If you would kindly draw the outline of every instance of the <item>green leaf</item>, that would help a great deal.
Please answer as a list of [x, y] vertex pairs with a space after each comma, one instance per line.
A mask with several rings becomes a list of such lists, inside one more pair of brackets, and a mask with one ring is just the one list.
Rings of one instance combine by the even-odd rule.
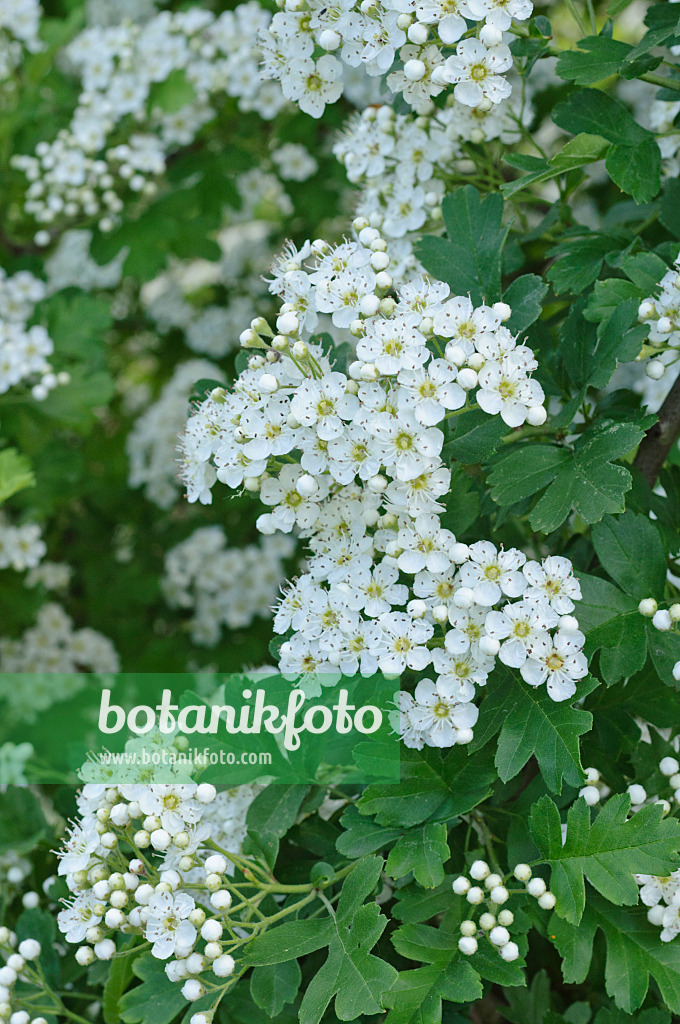
[[329, 944], [333, 931], [333, 925], [330, 918], [310, 920], [306, 919], [285, 922], [255, 938], [247, 947], [242, 961], [248, 966], [267, 966], [282, 963], [313, 952]]
[[445, 444], [442, 455], [444, 459], [455, 460], [470, 465], [485, 461], [495, 452], [503, 436], [508, 433], [508, 428], [498, 416], [491, 416], [478, 409], [473, 409], [458, 416], [453, 420], [455, 432], [453, 439]]
[[151, 953], [142, 953], [135, 961], [132, 969], [135, 976], [141, 980], [141, 984], [134, 987], [121, 996], [119, 1004], [120, 1018], [127, 1024], [169, 1024], [178, 1014], [186, 1009], [186, 1001], [181, 992], [181, 985], [170, 981], [165, 974], [164, 963], [155, 958]]
[[[480, 717], [475, 730], [475, 747], [482, 747], [493, 736], [500, 732], [495, 761], [501, 781], [508, 782], [518, 774], [531, 757], [535, 756], [545, 783], [554, 792], [561, 793], [563, 779], [569, 786], [577, 787], [583, 784], [583, 770], [580, 757], [579, 738], [592, 728], [592, 715], [584, 710], [570, 706], [570, 702], [554, 702], [543, 687], [537, 688], [530, 687], [504, 666], [498, 666], [489, 679], [480, 710]], [[574, 699], [579, 701], [598, 684], [591, 678], [579, 683], [578, 692]]]
[[377, 822], [384, 826], [414, 826], [430, 819], [447, 820], [469, 811], [489, 795], [496, 773], [493, 767], [491, 753], [484, 751], [470, 757], [463, 747], [454, 747], [443, 757], [437, 749], [429, 748], [419, 751], [406, 748], [401, 752], [401, 782], [397, 784], [370, 784], [357, 802], [358, 810], [364, 815], [375, 815]]
[[569, 461], [570, 455], [567, 449], [548, 444], [536, 444], [531, 442], [511, 446], [495, 464], [495, 468], [488, 475], [491, 496], [496, 503], [502, 506], [509, 506], [528, 497], [547, 486], [555, 477], [556, 473], [562, 464]]
[[568, 810], [566, 837], [563, 844], [559, 811], [551, 799], [546, 796], [533, 805], [529, 821], [530, 832], [542, 856], [552, 867], [551, 889], [557, 900], [556, 913], [573, 924], [578, 924], [585, 908], [585, 877], [610, 903], [631, 905], [637, 903], [639, 892], [634, 873], [669, 875], [680, 862], [680, 820], [663, 818], [663, 808], [658, 804], [645, 805], [629, 819], [630, 798], [626, 793], [609, 797], [591, 825], [589, 807], [581, 797]]
[[304, 994], [299, 1013], [300, 1024], [318, 1024], [333, 998], [335, 1014], [341, 1020], [353, 1020], [363, 1014], [378, 1014], [382, 1008], [381, 996], [396, 982], [398, 974], [396, 969], [370, 952], [384, 931], [387, 921], [375, 901], [367, 904], [363, 902], [373, 891], [378, 882], [383, 866], [382, 858], [370, 857], [360, 861], [344, 882], [335, 918], [331, 923], [332, 932], [327, 959], [313, 977]]
[[529, 988], [516, 990], [511, 989], [503, 993], [510, 1007], [503, 1011], [504, 1018], [512, 1024], [544, 1024], [544, 1018], [550, 1007], [550, 979], [547, 971], [543, 969], [537, 972], [533, 979]]
[[403, 828], [386, 828], [379, 825], [374, 821], [360, 814], [356, 806], [352, 804], [343, 814], [340, 823], [345, 831], [338, 837], [336, 845], [338, 852], [347, 857], [358, 858], [384, 849], [389, 846], [403, 835]]
[[607, 684], [611, 685], [624, 678], [632, 676], [644, 666], [647, 654], [647, 647], [644, 621], [638, 611], [638, 601], [630, 597], [606, 580], [578, 572], [582, 594], [578, 614], [580, 626], [586, 637], [585, 652], [589, 658], [600, 648], [600, 674]]
[[599, 928], [603, 933], [607, 944], [605, 983], [606, 990], [620, 1008], [629, 1013], [635, 1012], [645, 1000], [651, 976], [659, 987], [664, 1002], [674, 1014], [680, 1013], [680, 959], [672, 943], [660, 943], [659, 929], [647, 922], [645, 907], [633, 911], [617, 908], [589, 891], [586, 909], [580, 923], [577, 927], [554, 915], [549, 921], [548, 934], [563, 959], [562, 969], [565, 982], [580, 984], [585, 980], [591, 965], [594, 937]]
[[424, 237], [416, 246], [416, 253], [426, 269], [435, 277], [449, 284], [454, 294], [469, 295], [477, 306], [484, 301], [491, 303], [501, 298], [501, 257], [507, 229], [502, 226], [503, 200], [499, 193], [491, 193], [483, 198], [475, 187], [468, 185], [458, 188], [444, 198], [442, 206], [444, 224], [448, 238]]
[[584, 236], [582, 227], [569, 232], [565, 232], [557, 245], [549, 249], [547, 255], [555, 260], [546, 274], [558, 294], [568, 291], [577, 295], [595, 281], [600, 272], [605, 256], [618, 246], [618, 241], [613, 235], [590, 232]]
[[178, 68], [172, 71], [163, 80], [152, 85], [149, 96], [149, 104], [150, 110], [158, 106], [165, 114], [174, 113], [196, 100], [196, 93], [192, 84], [187, 78], [184, 70]]
[[527, 274], [515, 279], [508, 287], [504, 293], [503, 300], [512, 308], [512, 314], [506, 326], [514, 333], [519, 333], [524, 331], [540, 317], [542, 308], [541, 303], [547, 293], [548, 288], [541, 278], [533, 274]]
[[661, 180], [661, 153], [655, 138], [647, 138], [635, 144], [617, 144], [610, 147], [605, 160], [606, 168], [612, 180], [624, 192], [632, 196], [637, 204], [649, 203], [659, 192]]
[[552, 482], [531, 513], [530, 522], [533, 529], [548, 533], [558, 528], [573, 508], [586, 523], [598, 522], [605, 514], [624, 511], [624, 494], [632, 487], [632, 476], [625, 467], [612, 464], [614, 460], [628, 453], [638, 445], [645, 432], [634, 423], [605, 421], [588, 428], [576, 443], [569, 459], [559, 467]]
[[604, 158], [608, 147], [608, 141], [597, 134], [581, 133], [566, 143], [562, 149], [550, 159], [550, 164], [562, 173], [572, 170]]
[[676, 239], [680, 239], [680, 181], [676, 178], [670, 178], [666, 180], [660, 206], [659, 219], [663, 225], [674, 235]]
[[[483, 989], [480, 977], [470, 964], [458, 957], [447, 964], [434, 963], [412, 970], [400, 972], [397, 982], [384, 997], [385, 1004], [392, 1008], [385, 1019], [385, 1024], [440, 1024], [442, 1017], [442, 1000], [458, 1003], [469, 1003], [481, 998]], [[450, 941], [455, 944], [456, 939], [452, 936]]]
[[135, 959], [138, 954], [128, 952], [134, 942], [134, 938], [123, 947], [126, 952], [126, 956], [116, 957], [111, 962], [109, 973], [102, 994], [102, 1013], [106, 1024], [119, 1024], [121, 1019], [120, 1008], [120, 1001], [134, 977], [133, 968]]
[[593, 528], [592, 538], [595, 551], [603, 567], [624, 592], [637, 600], [654, 595], [662, 596], [666, 580], [666, 559], [659, 531], [648, 517], [628, 511], [623, 515], [615, 517], [607, 516]]
[[566, 101], [558, 104], [553, 110], [553, 120], [558, 126], [575, 135], [582, 133], [598, 135], [613, 143], [626, 144], [635, 144], [653, 137], [651, 133], [637, 123], [624, 105], [620, 102], [602, 91], [591, 89], [580, 89], [572, 92]]
[[386, 865], [386, 873], [395, 879], [399, 879], [412, 871], [417, 882], [425, 888], [434, 888], [440, 884], [444, 877], [443, 864], [449, 859], [450, 853], [447, 841], [447, 830], [444, 824], [431, 823], [410, 830], [403, 834], [390, 853]]
[[55, 345], [55, 349], [60, 357], [66, 356], [91, 362], [103, 352], [105, 334], [112, 324], [111, 305], [110, 301], [69, 288], [52, 296], [46, 303], [48, 315], [47, 329]]
[[253, 1001], [271, 1017], [277, 1017], [285, 1005], [294, 1001], [297, 995], [301, 980], [301, 974], [299, 966], [295, 959], [279, 964], [255, 967], [251, 975], [250, 984], [250, 991]]
[[630, 52], [634, 48], [629, 44], [603, 36], [588, 36], [577, 43], [578, 49], [561, 53], [557, 63], [556, 72], [562, 79], [573, 81], [578, 85], [593, 85], [617, 72]]
[[26, 488], [35, 486], [35, 479], [30, 460], [15, 449], [11, 448], [0, 451], [0, 504], [14, 494]]
[[39, 801], [32, 791], [24, 787], [9, 785], [0, 795], [0, 855], [13, 851], [18, 855], [29, 853], [50, 831]]

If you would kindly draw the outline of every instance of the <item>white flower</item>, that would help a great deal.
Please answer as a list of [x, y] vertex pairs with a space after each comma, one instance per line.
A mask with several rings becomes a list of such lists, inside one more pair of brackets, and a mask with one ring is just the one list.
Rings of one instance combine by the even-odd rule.
[[426, 369], [422, 368], [415, 370], [402, 369], [398, 375], [400, 407], [412, 408], [418, 421], [425, 426], [433, 426], [444, 418], [445, 411], [460, 408], [465, 404], [466, 395], [462, 388], [455, 382], [456, 372], [445, 360], [433, 360]]
[[563, 701], [574, 695], [576, 691], [575, 681], [586, 675], [588, 670], [587, 660], [581, 651], [585, 641], [582, 633], [566, 633], [558, 632], [550, 641], [537, 640], [528, 651], [528, 656], [520, 668], [522, 678], [530, 685], [535, 687], [546, 683], [548, 692], [554, 701]]
[[547, 630], [556, 627], [560, 618], [545, 602], [528, 599], [515, 603], [509, 603], [500, 611], [492, 611], [487, 614], [485, 624], [487, 634], [494, 639], [502, 641], [499, 656], [502, 662], [511, 667], [520, 667], [526, 659], [527, 653], [535, 644], [543, 644], [549, 642]]
[[522, 571], [530, 586], [526, 593], [526, 597], [544, 598], [559, 615], [568, 614], [574, 609], [574, 600], [581, 600], [581, 591], [578, 579], [574, 576], [572, 563], [564, 556], [549, 556], [541, 562], [529, 561], [523, 567]]
[[315, 425], [318, 436], [327, 442], [343, 433], [343, 420], [351, 420], [360, 405], [357, 396], [346, 393], [347, 379], [341, 372], [331, 372], [319, 380], [309, 380], [299, 385], [291, 402], [291, 411], [300, 424], [307, 426]]
[[484, 98], [496, 104], [511, 94], [511, 86], [501, 75], [512, 67], [512, 56], [508, 47], [502, 44], [488, 48], [478, 39], [470, 38], [459, 42], [454, 56], [449, 57], [446, 62], [446, 73], [450, 82], [455, 83], [454, 92], [455, 99], [466, 106], [477, 107]]
[[186, 825], [194, 824], [199, 820], [201, 813], [201, 807], [195, 799], [196, 786], [192, 785], [150, 785], [139, 799], [140, 808], [145, 815], [157, 815], [161, 821], [161, 827], [173, 835], [183, 830]]
[[379, 667], [382, 672], [393, 674], [402, 673], [407, 667], [414, 670], [423, 670], [431, 661], [430, 653], [425, 645], [433, 634], [433, 628], [431, 624], [413, 619], [405, 613], [384, 613], [378, 620], [383, 633], [379, 655]]
[[414, 726], [424, 733], [428, 744], [437, 747], [447, 747], [455, 744], [459, 729], [471, 729], [478, 719], [478, 708], [472, 703], [460, 703], [449, 695], [445, 688], [429, 679], [422, 679], [417, 685], [414, 693], [416, 705], [409, 715]]
[[164, 960], [175, 954], [185, 955], [192, 949], [197, 936], [196, 927], [187, 919], [195, 907], [195, 900], [185, 892], [172, 893], [160, 892], [152, 895], [148, 903], [149, 916], [146, 922], [145, 937], [152, 945], [152, 955], [158, 959]]
[[92, 890], [85, 890], [76, 896], [57, 916], [57, 921], [59, 929], [65, 936], [67, 943], [81, 943], [84, 939], [88, 928], [99, 924], [102, 918], [94, 909], [99, 903]]
[[429, 357], [424, 337], [417, 329], [407, 323], [404, 317], [396, 316], [390, 319], [376, 319], [369, 322], [365, 336], [357, 343], [357, 356], [365, 361], [374, 363], [381, 374], [396, 375], [402, 370], [417, 370]]
[[422, 720], [416, 715], [417, 705], [412, 695], [405, 691], [400, 691], [394, 696], [398, 706], [398, 711], [390, 713], [390, 722], [393, 728], [400, 736], [405, 746], [414, 749], [422, 749], [425, 744], [425, 740], [422, 730]]
[[400, 529], [397, 536], [397, 543], [403, 550], [397, 561], [400, 570], [410, 574], [414, 574], [424, 569], [434, 573], [445, 572], [451, 564], [447, 550], [456, 540], [450, 531], [441, 529], [438, 517], [433, 514], [417, 516], [413, 522], [413, 526]]
[[470, 545], [470, 560], [461, 567], [458, 578], [460, 585], [472, 588], [477, 603], [486, 607], [497, 603], [502, 594], [515, 598], [520, 596], [526, 588], [527, 582], [519, 570], [525, 562], [525, 556], [515, 549], [498, 551], [489, 541], [481, 541]]
[[529, 408], [543, 404], [545, 396], [539, 383], [526, 375], [526, 371], [521, 358], [512, 353], [509, 357], [504, 357], [500, 363], [494, 362], [487, 363], [479, 373], [479, 390], [476, 396], [478, 404], [487, 413], [493, 415], [500, 414], [504, 422], [514, 429], [525, 423]]
[[283, 94], [289, 99], [297, 101], [302, 111], [316, 118], [321, 117], [326, 104], [337, 102], [343, 90], [342, 73], [342, 66], [337, 59], [329, 55], [324, 55], [316, 62], [308, 57], [299, 58], [290, 63], [281, 80]]
[[89, 817], [74, 825], [59, 853], [60, 860], [58, 870], [58, 875], [69, 875], [79, 871], [88, 869], [92, 856], [98, 849], [100, 845], [100, 837], [97, 831], [95, 819]]
[[397, 583], [399, 572], [396, 566], [387, 560], [383, 560], [371, 570], [365, 568], [353, 573], [348, 582], [347, 602], [350, 608], [361, 610], [371, 618], [377, 617], [390, 610], [393, 606], [405, 604], [408, 598], [408, 588]]
[[649, 907], [655, 906], [663, 899], [668, 905], [674, 896], [680, 892], [680, 871], [666, 877], [647, 875], [636, 875], [636, 882], [641, 885], [640, 898], [645, 905]]

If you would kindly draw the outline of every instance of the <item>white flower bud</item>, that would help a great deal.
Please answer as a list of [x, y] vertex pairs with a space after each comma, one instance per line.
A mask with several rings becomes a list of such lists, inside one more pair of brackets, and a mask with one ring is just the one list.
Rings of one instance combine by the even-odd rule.
[[419, 22], [415, 22], [410, 25], [407, 32], [409, 42], [419, 46], [424, 45], [427, 41], [429, 32], [427, 26]]
[[547, 410], [542, 406], [538, 405], [529, 408], [527, 413], [526, 420], [529, 425], [538, 427], [544, 424], [547, 418]]
[[375, 493], [380, 493], [384, 492], [388, 484], [387, 480], [383, 475], [378, 474], [368, 480], [367, 483], [368, 489]]
[[191, 978], [186, 981], [182, 987], [181, 991], [183, 996], [189, 1001], [195, 1001], [201, 998], [205, 993], [205, 988], [201, 982], [197, 979]]
[[659, 764], [659, 769], [662, 775], [669, 777], [679, 772], [680, 765], [677, 759], [671, 756], [665, 756]]
[[479, 649], [483, 654], [494, 657], [500, 652], [500, 642], [496, 639], [487, 635], [485, 635], [480, 638], [479, 645]]
[[90, 946], [80, 946], [75, 953], [75, 959], [80, 966], [87, 966], [93, 962], [95, 958], [94, 952]]
[[459, 895], [464, 895], [470, 890], [470, 880], [465, 876], [459, 876], [453, 881], [452, 886], [453, 892]]
[[213, 962], [212, 969], [215, 975], [219, 977], [228, 977], [234, 972], [235, 963], [232, 957], [225, 953]]
[[474, 734], [472, 728], [459, 728], [456, 733], [455, 741], [457, 745], [464, 745], [470, 743], [474, 738]]
[[280, 314], [277, 319], [276, 324], [278, 333], [282, 335], [294, 335], [298, 333], [300, 326], [299, 319], [297, 313], [291, 311]]
[[201, 929], [201, 936], [208, 942], [213, 942], [217, 941], [221, 938], [223, 931], [223, 927], [220, 922], [214, 919], [207, 919]]
[[407, 606], [407, 613], [414, 618], [423, 618], [427, 612], [427, 605], [425, 601], [421, 599], [412, 599]]
[[633, 784], [628, 787], [627, 791], [630, 797], [632, 805], [642, 805], [647, 798], [647, 793], [643, 786], [637, 784]]
[[638, 317], [642, 320], [647, 320], [654, 317], [656, 310], [653, 302], [649, 300], [644, 300], [640, 305], [638, 311]]
[[272, 394], [278, 390], [279, 384], [278, 380], [273, 374], [265, 373], [258, 379], [258, 387], [263, 394]]
[[472, 936], [462, 936], [458, 941], [458, 948], [460, 952], [467, 956], [472, 955], [477, 951], [478, 946], [477, 939]]
[[579, 620], [572, 615], [564, 615], [560, 617], [558, 624], [560, 631], [568, 634], [577, 632], [579, 629]]
[[475, 860], [469, 870], [469, 876], [475, 880], [483, 880], [489, 876], [490, 872], [489, 864], [482, 860]]
[[461, 587], [453, 594], [453, 602], [456, 607], [464, 609], [472, 607], [475, 603], [474, 593], [471, 588]]
[[150, 838], [151, 844], [155, 850], [162, 852], [167, 850], [171, 843], [171, 835], [164, 829], [160, 828], [152, 831]]
[[502, 925], [508, 927], [513, 924], [514, 918], [514, 914], [509, 910], [505, 909], [500, 911], [498, 915], [498, 922]]
[[321, 47], [328, 52], [331, 52], [337, 50], [342, 41], [341, 35], [332, 29], [326, 29], [321, 32], [318, 40]]
[[527, 882], [526, 889], [529, 895], [538, 899], [540, 897], [546, 892], [546, 884], [542, 878], [539, 877], [535, 877]]
[[24, 939], [24, 942], [19, 942], [18, 947], [19, 956], [22, 956], [29, 961], [32, 959], [37, 959], [40, 955], [40, 944], [37, 939]]
[[[492, 47], [502, 43], [503, 37], [502, 31], [495, 26], [487, 23], [481, 28], [479, 35], [480, 40], [488, 47]], [[496, 306], [504, 306], [507, 304], [498, 302], [493, 306], [496, 313]], [[501, 317], [501, 319], [508, 319], [508, 317]]]
[[456, 367], [462, 367], [465, 363], [467, 358], [465, 351], [462, 347], [451, 342], [446, 345], [445, 352], [446, 359]]
[[650, 359], [645, 366], [645, 372], [648, 377], [653, 380], [661, 380], [665, 374], [666, 370], [665, 364], [660, 359]]
[[500, 875], [496, 873], [491, 873], [486, 876], [485, 881], [485, 887], [490, 890], [496, 886], [502, 884], [502, 879]]
[[496, 923], [496, 917], [490, 913], [486, 912], [480, 915], [479, 925], [483, 931], [489, 931], [495, 927]]
[[436, 622], [442, 624], [448, 622], [449, 615], [449, 611], [446, 605], [441, 604], [434, 607], [432, 614], [433, 617]]
[[664, 914], [666, 907], [662, 904], [660, 904], [650, 908], [647, 912], [647, 918], [650, 923], [656, 926], [662, 926]]
[[299, 494], [304, 497], [309, 497], [318, 491], [318, 484], [316, 479], [311, 474], [305, 473], [300, 476], [296, 485], [296, 489]]
[[367, 294], [360, 300], [359, 309], [364, 316], [374, 316], [379, 311], [380, 305], [380, 299], [377, 295], [371, 294]]
[[510, 941], [499, 950], [501, 958], [507, 962], [512, 962], [519, 958], [519, 949], [517, 945], [514, 941]]
[[472, 886], [469, 890], [466, 896], [467, 901], [473, 905], [477, 905], [483, 902], [484, 898], [484, 891], [478, 886]]
[[493, 903], [499, 905], [505, 903], [509, 898], [508, 890], [504, 886], [500, 885], [492, 888], [490, 894], [490, 898]]
[[492, 929], [490, 933], [489, 938], [492, 944], [498, 947], [501, 947], [507, 944], [510, 940], [510, 936], [508, 930], [503, 926], [497, 926]]
[[538, 903], [541, 908], [545, 910], [552, 910], [556, 904], [556, 899], [553, 893], [547, 891], [538, 898]]
[[116, 948], [114, 942], [109, 939], [103, 939], [95, 944], [94, 949], [94, 953], [96, 958], [101, 961], [105, 961], [109, 960], [113, 957]]
[[30, 891], [22, 894], [22, 904], [25, 909], [35, 909], [39, 903], [39, 897], [38, 892]]
[[669, 631], [672, 627], [672, 621], [669, 612], [663, 609], [659, 609], [653, 616], [652, 621], [653, 626], [660, 631]]
[[461, 564], [470, 559], [470, 549], [467, 544], [456, 542], [449, 549], [448, 553], [451, 560], [457, 564]]
[[473, 920], [467, 919], [462, 921], [460, 925], [460, 929], [461, 933], [465, 936], [470, 936], [475, 935], [478, 929], [477, 924]]
[[595, 806], [600, 800], [600, 791], [594, 786], [589, 785], [579, 790], [579, 797], [583, 798], [588, 806]]
[[463, 390], [468, 391], [476, 387], [478, 380], [477, 372], [470, 368], [464, 368], [459, 371], [456, 379], [458, 384]]
[[640, 614], [646, 617], [653, 617], [657, 610], [658, 606], [656, 600], [650, 597], [650, 598], [643, 599], [639, 602], [638, 609]]
[[210, 898], [210, 902], [212, 906], [219, 910], [228, 910], [232, 902], [232, 897], [228, 890], [222, 889], [213, 893]]
[[416, 59], [411, 59], [405, 63], [403, 71], [405, 77], [408, 81], [415, 82], [421, 81], [425, 77], [427, 69], [423, 61]]

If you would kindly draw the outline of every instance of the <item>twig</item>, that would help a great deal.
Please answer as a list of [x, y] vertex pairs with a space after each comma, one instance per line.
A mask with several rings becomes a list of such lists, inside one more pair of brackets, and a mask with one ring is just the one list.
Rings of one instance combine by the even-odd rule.
[[633, 464], [643, 475], [652, 488], [655, 484], [664, 462], [680, 433], [680, 377], [678, 377], [660, 409], [657, 422], [649, 429], [640, 445]]

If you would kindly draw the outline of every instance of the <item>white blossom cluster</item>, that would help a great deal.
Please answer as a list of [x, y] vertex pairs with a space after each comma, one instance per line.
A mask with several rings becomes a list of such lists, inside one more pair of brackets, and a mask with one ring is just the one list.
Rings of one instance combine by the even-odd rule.
[[[417, 266], [413, 251], [413, 241], [423, 233], [439, 227], [441, 223], [441, 203], [446, 189], [446, 178], [455, 168], [457, 159], [462, 155], [461, 143], [487, 141], [499, 137], [506, 145], [516, 142], [520, 136], [510, 100], [489, 108], [464, 106], [450, 95], [444, 107], [422, 115], [396, 113], [390, 105], [370, 106], [350, 117], [332, 150], [345, 168], [349, 180], [361, 188], [356, 208], [357, 215], [366, 218], [390, 243], [393, 279], [401, 281], [408, 278]], [[524, 106], [524, 117], [530, 116], [530, 107]]]
[[162, 508], [169, 508], [176, 500], [180, 491], [180, 484], [177, 478], [176, 448], [178, 436], [186, 419], [189, 399], [195, 383], [201, 379], [222, 379], [222, 373], [216, 365], [204, 360], [191, 360], [177, 366], [170, 381], [164, 386], [158, 398], [136, 421], [127, 439], [127, 452], [129, 460], [129, 486], [133, 488], [144, 487], [145, 498]]
[[49, 561], [43, 561], [28, 572], [25, 582], [26, 586], [30, 588], [42, 586], [47, 590], [66, 590], [72, 576], [72, 568], [65, 563], [60, 563]]
[[[274, 331], [261, 317], [240, 338], [255, 353], [231, 390], [216, 389], [189, 420], [183, 440], [183, 474], [190, 501], [211, 502], [215, 480], [256, 492], [270, 509], [256, 523], [264, 535], [296, 529], [307, 539], [311, 553], [303, 575], [288, 589], [275, 614], [274, 631], [290, 635], [280, 647], [280, 670], [290, 678], [303, 676], [312, 687], [315, 675], [421, 672], [433, 664], [438, 680], [422, 680], [415, 699], [403, 693], [399, 705], [405, 742], [415, 746], [469, 742], [477, 712], [471, 701], [493, 667], [495, 656], [520, 670], [529, 685], [546, 685], [554, 700], [568, 699], [587, 670], [578, 622], [570, 613], [581, 594], [568, 559], [553, 557], [530, 563], [519, 550], [500, 551], [491, 543], [462, 544], [440, 523], [441, 499], [450, 489], [450, 472], [442, 462], [442, 420], [469, 405], [472, 391], [484, 412], [501, 415], [510, 428], [545, 421], [542, 389], [529, 375], [536, 365], [533, 353], [502, 325], [512, 312], [503, 303], [475, 308], [468, 298], [450, 295], [447, 285], [416, 276], [392, 297], [387, 245], [376, 230], [355, 221], [360, 240], [331, 247], [320, 240], [297, 251], [290, 245], [275, 265], [270, 289], [284, 300]], [[346, 339], [354, 356], [346, 374], [332, 368], [333, 354], [310, 336], [321, 314], [331, 315], [338, 344]]]
[[75, 958], [82, 965], [111, 958], [116, 950], [115, 938], [118, 933], [141, 934], [151, 945], [151, 955], [165, 962], [165, 972], [172, 982], [182, 982], [182, 992], [190, 1002], [201, 997], [211, 987], [233, 974], [234, 961], [228, 952], [231, 931], [238, 918], [227, 925], [232, 899], [228, 877], [233, 874], [246, 832], [245, 818], [249, 806], [261, 787], [251, 784], [218, 793], [211, 784], [86, 785], [77, 796], [79, 813], [60, 851], [59, 875], [64, 877], [71, 895], [56, 921], [67, 942], [79, 945]]
[[32, 382], [32, 395], [37, 400], [43, 400], [59, 383], [68, 383], [68, 373], [55, 374], [48, 360], [53, 352], [53, 343], [44, 327], [40, 325], [27, 325], [38, 302], [44, 298], [46, 292], [44, 283], [27, 271], [20, 271], [9, 277], [0, 267], [0, 394], [7, 392], [10, 388], [22, 382]]
[[[503, 32], [510, 27], [513, 19], [524, 20], [531, 16], [532, 0], [388, 0], [378, 5], [365, 0], [335, 0], [330, 5], [323, 0], [278, 0], [279, 9], [268, 28], [260, 33], [263, 76], [280, 81], [283, 95], [313, 117], [322, 117], [325, 105], [336, 102], [343, 91], [343, 67], [362, 68], [370, 76], [385, 77], [391, 93], [402, 93], [405, 102], [420, 114], [432, 109], [432, 99], [452, 85], [454, 97], [463, 105], [488, 108], [510, 95], [511, 87], [504, 75], [513, 65], [509, 47], [503, 43]], [[446, 56], [444, 50], [455, 45], [455, 53]], [[476, 23], [473, 35], [468, 21]]]
[[[653, 597], [641, 599], [638, 608], [639, 612], [645, 617], [652, 619], [652, 625], [660, 631], [665, 632], [673, 630], [677, 631], [680, 620], [680, 603], [674, 603], [667, 609], [660, 609], [657, 602]], [[680, 681], [680, 660], [673, 666], [673, 676], [676, 681]]]
[[17, 526], [13, 525], [4, 514], [0, 511], [0, 570], [10, 567], [16, 571], [22, 571], [26, 569], [33, 569], [38, 566], [47, 550], [45, 543], [42, 538], [40, 525], [29, 523]]
[[659, 284], [660, 294], [648, 297], [639, 305], [638, 320], [649, 327], [648, 344], [656, 350], [652, 359], [646, 365], [646, 375], [655, 380], [660, 380], [665, 374], [668, 368], [677, 363], [680, 358], [680, 255], [675, 261], [675, 268], [668, 270]]
[[260, 543], [227, 548], [227, 535], [219, 525], [198, 528], [190, 537], [167, 552], [161, 585], [164, 596], [171, 607], [192, 610], [190, 625], [193, 643], [203, 646], [213, 646], [219, 642], [224, 627], [233, 630], [247, 627], [257, 617], [268, 618], [285, 574], [283, 560], [291, 556], [295, 547], [293, 538], [283, 535], [264, 537]]
[[40, 19], [41, 12], [38, 0], [0, 0], [0, 82], [10, 76], [15, 68], [21, 63], [23, 47], [31, 53], [39, 51], [43, 45], [39, 37]]
[[[49, 225], [84, 215], [98, 220], [101, 230], [112, 230], [125, 201], [136, 196], [156, 194], [158, 176], [164, 172], [168, 152], [191, 143], [204, 124], [215, 116], [215, 105], [233, 96], [241, 111], [255, 111], [266, 120], [274, 117], [286, 103], [277, 83], [261, 80], [255, 43], [258, 33], [269, 25], [270, 15], [260, 4], [252, 0], [217, 16], [197, 6], [178, 12], [161, 12], [143, 25], [128, 21], [113, 26], [87, 28], [66, 48], [66, 57], [82, 80], [82, 91], [69, 127], [60, 131], [52, 142], [40, 141], [33, 155], [16, 155], [12, 165], [23, 172], [29, 181], [24, 209], [42, 227], [35, 238], [38, 244], [50, 243]], [[186, 100], [177, 110], [175, 99], [164, 109], [163, 90], [175, 87]], [[123, 127], [124, 141], [118, 139]], [[109, 142], [115, 132], [116, 144]]]
[[492, 872], [488, 863], [482, 859], [473, 861], [467, 875], [459, 875], [452, 883], [453, 892], [457, 895], [464, 896], [471, 907], [485, 907], [477, 920], [471, 918], [463, 920], [460, 925], [461, 937], [458, 941], [458, 948], [464, 955], [471, 956], [477, 952], [479, 940], [486, 939], [505, 962], [512, 962], [519, 958], [519, 947], [511, 938], [509, 929], [514, 922], [514, 913], [503, 906], [510, 899], [511, 893], [507, 887], [513, 878], [523, 884], [527, 894], [535, 899], [541, 909], [551, 911], [556, 905], [556, 898], [549, 890], [541, 877], [532, 877], [531, 867], [523, 863], [517, 864], [505, 879], [498, 873]]
[[49, 295], [72, 286], [84, 291], [115, 288], [121, 280], [122, 268], [126, 255], [125, 248], [106, 265], [99, 265], [90, 254], [92, 232], [84, 229], [72, 229], [61, 234], [55, 248], [45, 260], [45, 270], [47, 278], [47, 291]]
[[48, 676], [54, 672], [78, 674], [85, 671], [102, 672], [119, 672], [118, 657], [110, 641], [100, 633], [88, 627], [74, 630], [72, 620], [60, 605], [48, 602], [39, 610], [35, 625], [26, 630], [19, 639], [0, 638], [0, 673], [28, 672], [45, 674], [44, 686], [40, 686], [38, 681], [23, 690], [10, 680], [3, 680], [0, 674], [0, 697], [5, 698], [14, 710], [28, 712], [50, 706], [54, 698], [54, 688]]
[[37, 1014], [33, 1016], [23, 1009], [19, 1009], [21, 993], [15, 990], [16, 983], [27, 982], [40, 984], [41, 973], [33, 964], [41, 954], [41, 943], [33, 938], [26, 938], [19, 942], [15, 933], [3, 926], [0, 930], [0, 954], [4, 961], [0, 967], [0, 1021], [8, 1021], [12, 1024], [48, 1024], [45, 1017]]

